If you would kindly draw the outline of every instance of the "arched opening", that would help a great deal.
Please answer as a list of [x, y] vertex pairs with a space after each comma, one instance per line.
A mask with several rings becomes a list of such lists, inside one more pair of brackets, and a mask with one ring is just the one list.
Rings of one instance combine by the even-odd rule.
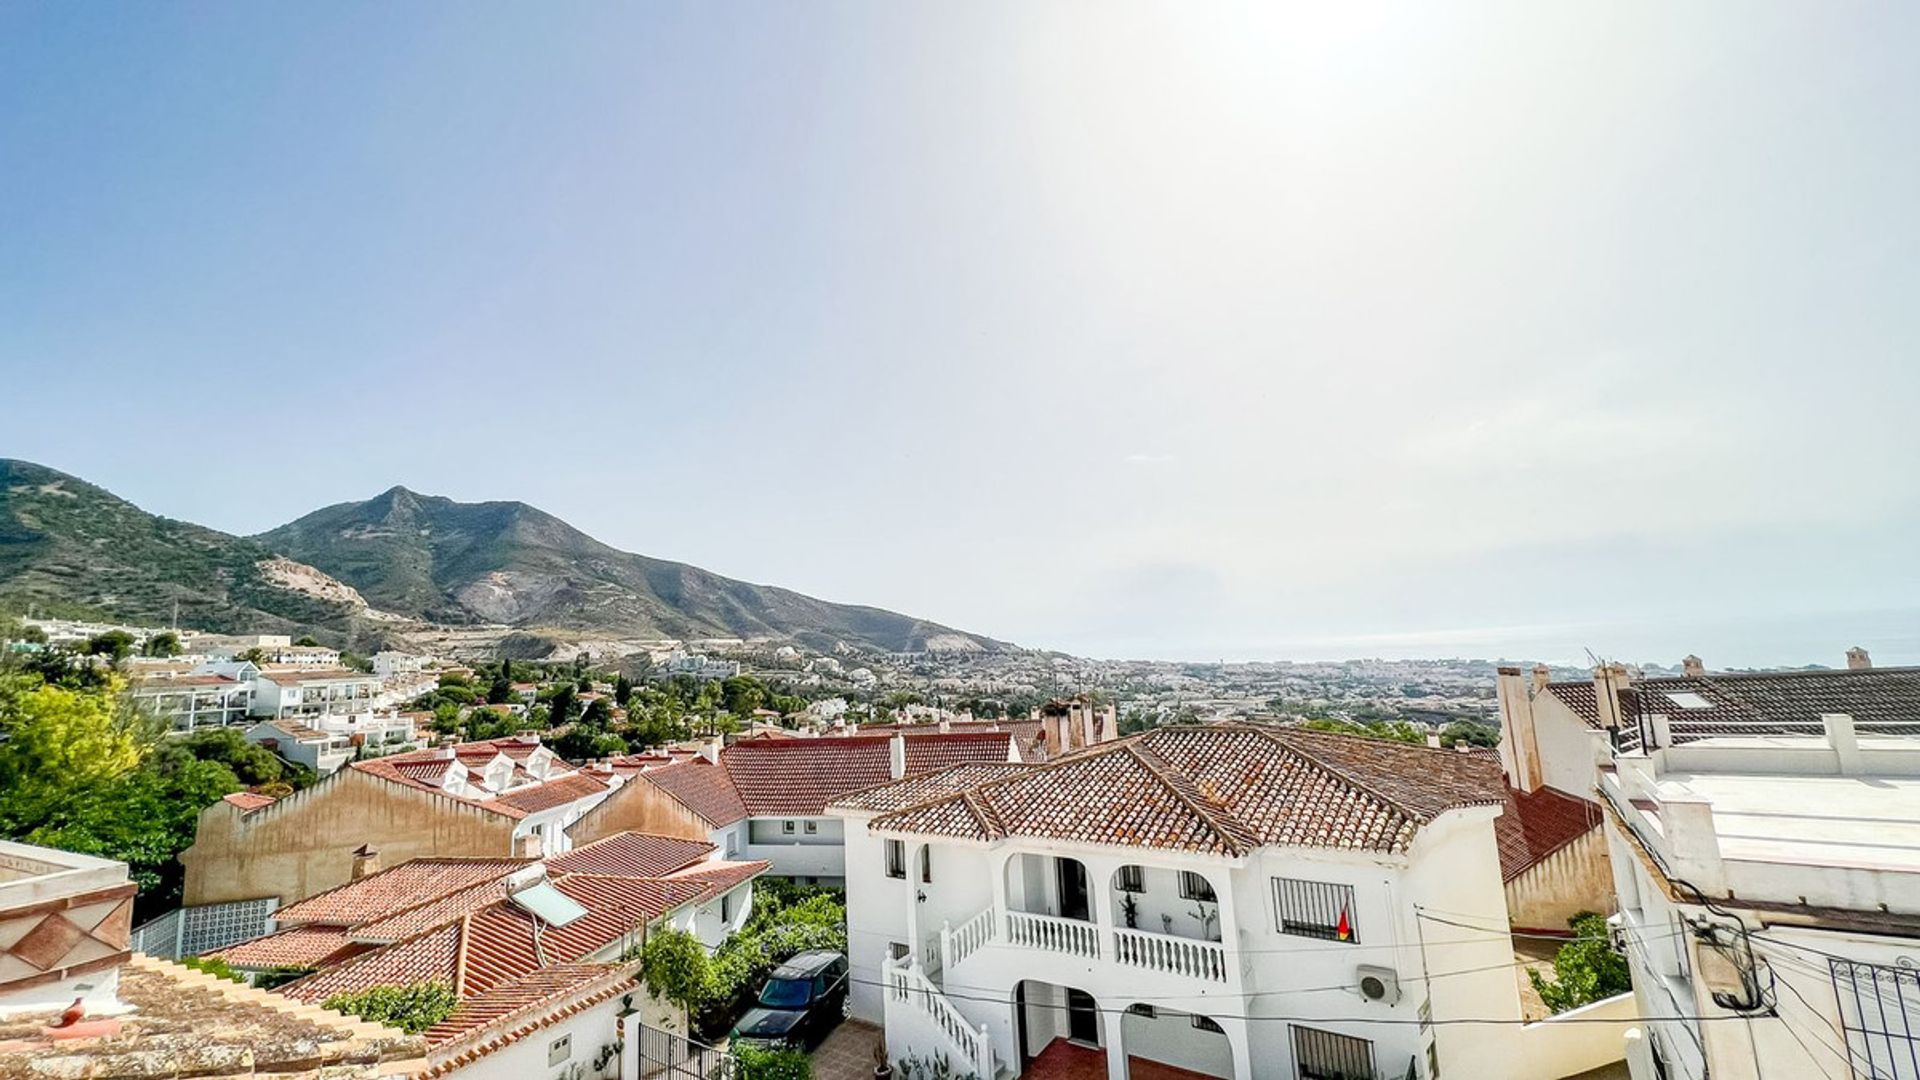
[[1114, 925], [1122, 928], [1177, 937], [1216, 942], [1222, 940], [1219, 897], [1213, 884], [1204, 873], [1130, 863], [1115, 870], [1108, 888]]
[[1149, 1003], [1136, 1003], [1128, 1006], [1120, 1016], [1122, 1045], [1129, 1058], [1129, 1074], [1136, 1078], [1171, 1075], [1167, 1068], [1216, 1077], [1233, 1077], [1233, 1057], [1231, 1044], [1221, 1025], [1207, 1016], [1160, 1007]]
[[1007, 907], [1011, 911], [1088, 922], [1093, 920], [1093, 899], [1087, 867], [1078, 859], [1061, 856], [1047, 856], [1031, 853], [1017, 853], [1008, 859], [1005, 866]]
[[1104, 1013], [1092, 995], [1080, 988], [1028, 978], [1016, 984], [1014, 991], [1018, 1044], [1024, 1073], [1026, 1062], [1038, 1062], [1037, 1070], [1047, 1075], [1076, 1076], [1095, 1068], [1105, 1076], [1104, 1049], [1110, 1042], [1108, 1025], [1117, 1022], [1117, 1018]]

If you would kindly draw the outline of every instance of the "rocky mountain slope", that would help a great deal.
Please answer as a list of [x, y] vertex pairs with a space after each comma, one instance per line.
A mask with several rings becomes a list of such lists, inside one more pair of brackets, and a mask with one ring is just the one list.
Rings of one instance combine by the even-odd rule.
[[53, 611], [162, 625], [178, 610], [181, 625], [220, 631], [295, 632], [305, 629], [340, 630], [365, 611], [366, 605], [352, 589], [308, 566], [283, 559], [253, 540], [153, 515], [103, 489], [56, 470], [28, 462], [0, 458], [0, 600], [20, 609], [31, 603]]
[[357, 590], [374, 608], [440, 623], [494, 623], [632, 638], [774, 637], [791, 639], [824, 651], [839, 643], [895, 651], [990, 651], [1006, 648], [1001, 642], [876, 608], [830, 603], [784, 589], [741, 582], [692, 566], [620, 551], [531, 506], [517, 502], [461, 503], [396, 487], [368, 501], [330, 506], [254, 538], [263, 546], [321, 570]]

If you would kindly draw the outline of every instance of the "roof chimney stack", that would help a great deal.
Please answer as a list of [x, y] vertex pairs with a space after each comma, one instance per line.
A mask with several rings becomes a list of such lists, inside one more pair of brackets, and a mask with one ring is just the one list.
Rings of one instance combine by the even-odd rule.
[[1620, 692], [1631, 686], [1631, 678], [1625, 665], [1618, 663], [1607, 663], [1593, 668], [1598, 717], [1603, 727], [1609, 730], [1615, 730], [1623, 726], [1625, 718]]
[[1682, 664], [1684, 673], [1687, 677], [1696, 678], [1704, 677], [1706, 673], [1703, 660], [1699, 656], [1690, 654], [1683, 659]]
[[350, 881], [357, 881], [379, 871], [379, 853], [367, 844], [363, 844], [352, 852], [353, 859], [350, 876]]
[[891, 737], [889, 743], [889, 764], [891, 777], [896, 780], [903, 778], [906, 773], [906, 737], [897, 730]]
[[723, 736], [716, 735], [702, 746], [698, 755], [712, 765], [718, 765], [720, 761], [721, 751], [724, 744]]
[[1533, 706], [1533, 694], [1518, 667], [1501, 666], [1498, 670], [1497, 695], [1502, 732], [1499, 748], [1503, 770], [1510, 785], [1523, 792], [1537, 791], [1543, 782]]
[[1856, 671], [1869, 670], [1873, 667], [1868, 651], [1862, 647], [1856, 646], [1847, 650], [1846, 656], [1848, 669]]
[[1549, 666], [1542, 662], [1535, 665], [1532, 669], [1532, 687], [1535, 693], [1542, 691], [1548, 686], [1551, 680], [1551, 672]]

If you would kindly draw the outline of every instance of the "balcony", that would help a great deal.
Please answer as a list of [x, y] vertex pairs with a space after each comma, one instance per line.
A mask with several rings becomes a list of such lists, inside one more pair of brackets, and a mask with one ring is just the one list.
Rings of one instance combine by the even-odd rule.
[[1218, 942], [1118, 927], [1104, 928], [1090, 921], [1026, 912], [990, 908], [956, 926], [943, 926], [940, 936], [942, 970], [951, 969], [990, 944], [1114, 963], [1118, 966], [1219, 984], [1229, 982], [1230, 963], [1225, 946]]

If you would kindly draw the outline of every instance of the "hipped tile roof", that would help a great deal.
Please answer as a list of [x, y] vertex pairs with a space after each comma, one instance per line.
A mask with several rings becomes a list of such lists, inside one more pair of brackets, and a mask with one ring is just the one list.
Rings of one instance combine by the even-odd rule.
[[[1622, 721], [1630, 724], [1640, 713], [1663, 714], [1710, 734], [1713, 724], [1728, 723], [1728, 733], [1752, 734], [1765, 732], [1752, 724], [1817, 724], [1823, 714], [1847, 714], [1860, 723], [1917, 725], [1915, 733], [1920, 735], [1920, 667], [1742, 673], [1717, 673], [1701, 676], [1659, 677], [1638, 680], [1621, 691]], [[1602, 727], [1594, 683], [1584, 681], [1552, 682], [1545, 689], [1593, 728]], [[1694, 693], [1710, 704], [1706, 709], [1687, 709], [1669, 697], [1677, 693]]]
[[349, 940], [347, 928], [327, 925], [300, 925], [281, 930], [207, 954], [225, 961], [234, 967], [260, 969], [277, 967], [316, 968], [337, 961], [365, 948]]
[[1533, 794], [1507, 789], [1505, 810], [1494, 825], [1504, 881], [1509, 882], [1596, 827], [1602, 822], [1599, 805], [1545, 786]]
[[588, 873], [615, 876], [653, 877], [661, 876], [706, 859], [716, 849], [712, 843], [647, 833], [622, 832], [576, 848], [566, 853], [548, 858], [545, 863], [553, 874]]
[[950, 767], [861, 790], [840, 798], [830, 805], [835, 808], [881, 812], [897, 810], [932, 799], [953, 794], [984, 783], [1021, 773], [1035, 767], [1027, 764], [968, 764]]
[[1120, 846], [1143, 846], [1239, 856], [1265, 844], [1404, 852], [1418, 827], [1450, 808], [1503, 803], [1505, 789], [1496, 764], [1480, 758], [1386, 741], [1260, 725], [1161, 727], [883, 815], [869, 823], [873, 830], [990, 840], [1014, 835]]
[[377, 872], [278, 909], [272, 917], [283, 925], [294, 923], [320, 923], [352, 927], [374, 919], [388, 917], [479, 883], [498, 880], [529, 864], [530, 860], [506, 858], [420, 858]]

